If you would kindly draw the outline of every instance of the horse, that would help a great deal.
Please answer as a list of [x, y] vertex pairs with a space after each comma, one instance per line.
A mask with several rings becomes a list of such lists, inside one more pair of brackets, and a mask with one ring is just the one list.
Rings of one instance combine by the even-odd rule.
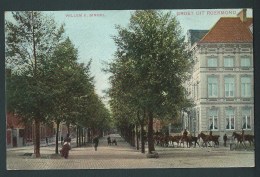
[[198, 134], [198, 139], [200, 139], [200, 137], [203, 141], [202, 147], [204, 143], [207, 148], [207, 144], [209, 143], [208, 138], [209, 135], [207, 135], [201, 132], [202, 133]]
[[221, 136], [217, 135], [210, 135], [212, 136], [208, 135], [207, 135], [201, 132], [198, 136], [198, 139], [202, 138], [203, 142], [202, 146], [203, 145], [205, 144], [206, 148], [208, 144], [209, 145], [210, 145], [209, 142], [214, 142], [214, 148], [216, 145], [219, 146], [219, 137]]
[[186, 141], [187, 148], [189, 148], [191, 145], [191, 140], [190, 136], [185, 135], [187, 136], [185, 136], [183, 135], [180, 140], [183, 145], [184, 148], [184, 142]]
[[159, 144], [162, 146], [164, 146], [168, 147], [169, 143], [169, 136], [165, 135], [161, 135], [163, 136], [160, 136], [159, 140]]
[[198, 142], [198, 137], [192, 136], [188, 136], [187, 140], [188, 140], [190, 145], [191, 145], [193, 141], [194, 142], [194, 146], [195, 148], [197, 143], [200, 148], [200, 146]]
[[209, 136], [209, 141], [213, 141], [214, 142], [214, 146], [217, 146], [215, 145], [219, 146], [219, 137], [221, 136], [217, 135], [211, 135], [213, 136]]
[[233, 138], [238, 140], [236, 141], [241, 144], [243, 143], [243, 144], [246, 148], [245, 141], [248, 141], [250, 144], [251, 147], [251, 143], [254, 144], [254, 135], [247, 135], [249, 134], [245, 135], [244, 136], [244, 140], [241, 134], [234, 132], [233, 131], [232, 137], [235, 137]]
[[177, 144], [177, 148], [179, 145], [179, 143], [182, 137], [181, 135], [177, 135], [173, 136], [169, 136], [169, 142], [171, 142], [174, 148], [174, 142], [178, 143]]

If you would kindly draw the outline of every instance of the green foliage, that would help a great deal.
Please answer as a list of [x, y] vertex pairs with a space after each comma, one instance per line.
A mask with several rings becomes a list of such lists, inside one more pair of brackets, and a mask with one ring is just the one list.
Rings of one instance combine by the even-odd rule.
[[186, 98], [185, 93], [184, 82], [189, 76], [189, 70], [192, 64], [190, 60], [190, 54], [186, 49], [184, 38], [181, 34], [181, 29], [177, 20], [171, 14], [153, 10], [141, 10], [135, 12], [131, 17], [128, 28], [117, 26], [118, 35], [113, 37], [117, 47], [114, 61], [110, 63], [108, 71], [112, 73], [110, 80], [112, 87], [109, 92], [111, 99], [113, 115], [120, 115], [127, 114], [128, 111], [133, 112], [140, 110], [152, 111], [155, 116], [161, 118], [173, 118], [177, 116], [179, 110], [183, 108], [184, 102], [189, 102]]
[[64, 31], [62, 25], [59, 29], [52, 18], [46, 17], [40, 12], [35, 12], [28, 11], [24, 12], [13, 12], [12, 15], [14, 21], [5, 21], [6, 47], [5, 46], [6, 59], [6, 67], [12, 69], [12, 76], [7, 79], [7, 109], [16, 113], [23, 117], [26, 117], [27, 121], [30, 119], [39, 119], [44, 122], [50, 110], [49, 104], [51, 99], [51, 89], [50, 84], [46, 84], [46, 81], [44, 68], [54, 49], [61, 39]]
[[64, 121], [69, 124], [83, 124], [87, 127], [86, 123], [97, 125], [101, 123], [105, 123], [110, 116], [104, 105], [95, 93], [94, 88], [93, 78], [90, 73], [91, 59], [87, 65], [78, 63], [78, 51], [72, 43], [69, 38], [64, 38], [63, 33], [64, 32], [63, 25], [57, 28], [54, 20], [50, 17], [45, 16], [43, 12], [12, 12], [13, 20], [5, 21], [6, 41], [6, 67], [12, 69], [12, 76], [6, 78], [7, 86], [6, 90], [7, 100], [7, 107], [8, 111], [15, 112], [25, 119], [23, 121], [30, 121], [37, 118], [42, 122], [49, 122], [53, 121], [58, 122]]

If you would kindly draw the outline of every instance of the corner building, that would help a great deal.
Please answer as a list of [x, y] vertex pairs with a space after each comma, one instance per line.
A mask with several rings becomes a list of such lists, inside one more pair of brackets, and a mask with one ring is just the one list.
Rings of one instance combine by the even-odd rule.
[[[233, 131], [241, 132], [242, 128], [249, 134], [253, 134], [254, 130], [254, 94], [253, 57], [253, 19], [246, 16], [246, 9], [244, 9], [235, 17], [222, 17], [217, 22], [209, 31], [200, 30], [188, 30], [188, 38], [193, 59], [195, 62], [192, 73], [191, 79], [186, 83], [189, 97], [194, 100], [195, 105], [189, 118], [189, 130], [197, 134], [200, 132], [209, 132], [211, 129], [213, 133], [221, 136], [220, 141], [225, 133], [231, 138]], [[196, 42], [192, 41], [197, 38]]]

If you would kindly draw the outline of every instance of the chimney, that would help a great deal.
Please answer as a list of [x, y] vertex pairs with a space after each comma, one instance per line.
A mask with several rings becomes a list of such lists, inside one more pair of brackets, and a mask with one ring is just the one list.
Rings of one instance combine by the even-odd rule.
[[239, 18], [240, 16], [240, 20], [243, 22], [246, 22], [247, 20], [247, 16], [246, 15], [247, 9], [242, 9], [237, 15]]

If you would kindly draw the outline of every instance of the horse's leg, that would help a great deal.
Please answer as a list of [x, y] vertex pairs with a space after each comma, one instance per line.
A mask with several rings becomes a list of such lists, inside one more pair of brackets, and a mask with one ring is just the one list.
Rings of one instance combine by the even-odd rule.
[[199, 143], [196, 141], [196, 142], [200, 148], [200, 146]]

